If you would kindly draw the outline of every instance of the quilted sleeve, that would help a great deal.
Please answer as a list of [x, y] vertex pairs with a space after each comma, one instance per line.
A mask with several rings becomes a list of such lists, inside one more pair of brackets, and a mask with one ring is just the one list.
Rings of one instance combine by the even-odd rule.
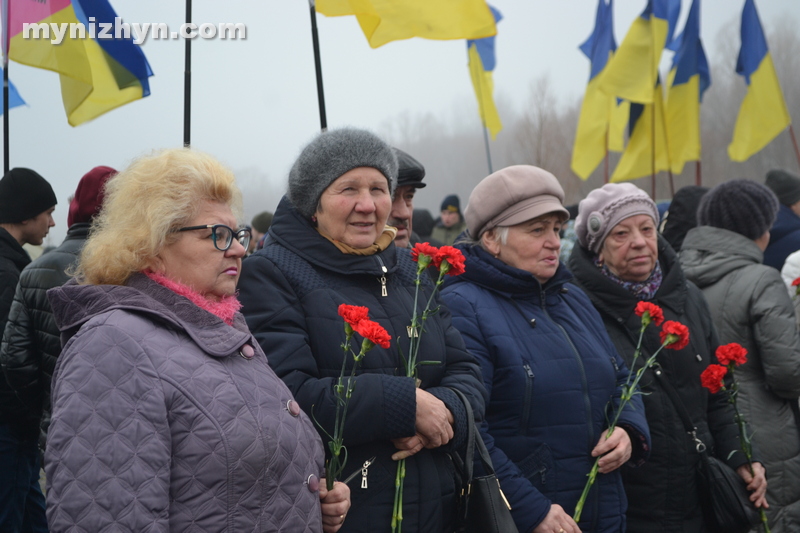
[[67, 344], [57, 363], [52, 394], [52, 417], [45, 460], [47, 483], [47, 515], [51, 531], [168, 531], [171, 446], [165, 397], [158, 375], [149, 358], [139, 344], [118, 327], [101, 323], [89, 323]]
[[9, 386], [15, 393], [20, 408], [32, 419], [37, 419], [41, 416], [42, 394], [39, 369], [40, 353], [35, 344], [35, 334], [30, 313], [25, 300], [22, 282], [17, 287], [15, 296], [11, 307], [0, 347], [0, 366]]
[[[512, 507], [511, 513], [519, 530], [529, 532], [539, 525], [549, 512], [552, 502], [527, 479], [517, 465], [507, 457], [503, 450], [496, 446], [494, 439], [488, 429], [488, 422], [481, 424], [481, 433], [502, 488]], [[463, 296], [460, 292], [447, 287], [443, 293], [443, 299], [452, 313], [453, 323], [462, 335], [468, 351], [476, 357], [480, 364], [484, 383], [490, 403], [491, 399], [494, 372], [493, 355], [488, 347], [481, 328], [480, 311], [477, 305]]]

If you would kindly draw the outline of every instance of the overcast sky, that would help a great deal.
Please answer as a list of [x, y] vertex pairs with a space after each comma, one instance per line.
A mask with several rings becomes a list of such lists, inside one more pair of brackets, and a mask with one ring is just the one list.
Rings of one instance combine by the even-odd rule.
[[[227, 1], [193, 0], [193, 20], [197, 23], [241, 22], [247, 24], [247, 40], [193, 40], [192, 147], [212, 153], [237, 172], [263, 176], [273, 184], [282, 184], [300, 148], [319, 130], [319, 122], [308, 4], [305, 0]], [[11, 62], [9, 74], [28, 106], [11, 110], [11, 165], [34, 168], [52, 183], [59, 199], [49, 243], [58, 244], [66, 232], [67, 197], [72, 194], [81, 175], [98, 164], [123, 169], [131, 159], [155, 148], [182, 146], [183, 134], [184, 41], [148, 39], [142, 46], [155, 74], [150, 80], [151, 95], [75, 128], [69, 126], [62, 106], [57, 74]], [[447, 115], [458, 109], [479, 119], [468, 73], [465, 42], [410, 39], [370, 49], [354, 17], [328, 18], [318, 14], [321, 51], [329, 127], [353, 125], [379, 130], [405, 113]], [[572, 102], [583, 94], [590, 66], [577, 47], [592, 31], [597, 0], [493, 0], [504, 17], [498, 26], [495, 86], [498, 96], [518, 110], [528, 98], [530, 82], [547, 73], [561, 102]], [[127, 22], [165, 22], [176, 32], [184, 17], [184, 4], [177, 0], [111, 0], [118, 14]], [[702, 35], [710, 61], [714, 63], [714, 38], [724, 25], [738, 25], [743, 0], [704, 0], [702, 8]], [[800, 22], [800, 0], [760, 0], [756, 4], [767, 29], [781, 18], [791, 17]], [[645, 6], [646, 0], [615, 0], [615, 36], [620, 44], [632, 21]], [[691, 2], [684, 0], [679, 31]]]

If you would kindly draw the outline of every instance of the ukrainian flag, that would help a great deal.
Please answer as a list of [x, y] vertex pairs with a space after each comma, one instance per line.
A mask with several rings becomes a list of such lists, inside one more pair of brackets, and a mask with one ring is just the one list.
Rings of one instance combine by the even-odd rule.
[[439, 40], [468, 39], [478, 39], [496, 35], [495, 21], [490, 9], [485, 0], [316, 0], [316, 11], [327, 16], [355, 15], [362, 30], [372, 48], [377, 48], [389, 42], [417, 37]]
[[613, 33], [613, 0], [599, 0], [596, 14], [594, 30], [588, 39], [580, 46], [580, 50], [590, 59], [590, 77], [583, 100], [573, 148], [571, 168], [580, 178], [586, 180], [603, 159], [607, 150], [622, 151], [624, 144], [624, 131], [627, 124], [629, 109], [629, 102], [620, 100], [601, 91], [598, 86], [599, 76], [606, 67], [616, 48], [616, 43]]
[[[70, 125], [76, 126], [93, 119], [115, 108], [150, 94], [148, 78], [152, 72], [143, 52], [131, 39], [98, 39], [90, 37], [88, 18], [92, 17], [96, 28], [102, 23], [113, 23], [116, 13], [106, 0], [18, 0], [9, 5], [8, 19], [8, 57], [20, 63], [57, 72], [60, 76], [63, 103]], [[62, 42], [57, 45], [50, 42], [53, 36], [52, 27], [48, 31], [51, 37], [23, 38], [23, 23], [53, 24], [67, 24], [67, 30]], [[70, 33], [70, 24], [82, 23], [87, 32], [84, 37], [77, 30], [74, 39]]]
[[608, 95], [638, 103], [653, 103], [655, 96], [654, 89], [658, 75], [658, 67], [663, 49], [671, 38], [680, 8], [680, 0], [648, 0], [645, 10], [633, 22], [628, 33], [611, 61], [600, 77], [599, 88]]
[[630, 132], [628, 144], [611, 178], [611, 182], [617, 182], [636, 179], [670, 169], [670, 162], [665, 123], [665, 115], [663, 103], [663, 89], [658, 77], [655, 88], [652, 92], [654, 102], [649, 104], [632, 103], [630, 107]]
[[682, 172], [685, 162], [701, 160], [700, 104], [704, 93], [711, 84], [709, 68], [700, 37], [700, 0], [694, 0], [691, 7], [682, 35], [676, 39], [677, 52], [674, 57], [668, 79], [668, 92], [666, 106], [668, 141], [672, 172], [678, 174]]
[[757, 12], [753, 0], [746, 0], [743, 10], [741, 26], [741, 47], [737, 62], [736, 72], [743, 76], [748, 87], [737, 118], [732, 141], [728, 148], [728, 153], [731, 160], [739, 162], [745, 161], [763, 148], [791, 124], [791, 120]]
[[[489, 131], [493, 140], [502, 128], [502, 124], [493, 99], [493, 71], [496, 65], [495, 42], [495, 36], [467, 41], [470, 75], [478, 103], [479, 113], [482, 123]], [[498, 10], [490, 6], [495, 22], [499, 22], [503, 18]]]

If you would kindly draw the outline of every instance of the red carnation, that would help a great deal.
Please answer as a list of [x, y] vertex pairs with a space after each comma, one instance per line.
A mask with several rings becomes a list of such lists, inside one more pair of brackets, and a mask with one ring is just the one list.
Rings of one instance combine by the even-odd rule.
[[427, 242], [422, 243], [417, 243], [413, 248], [411, 252], [412, 260], [418, 262], [426, 268], [436, 257], [439, 249], [431, 245]]
[[724, 387], [723, 380], [724, 377], [727, 373], [728, 369], [724, 366], [715, 364], [710, 364], [701, 374], [701, 380], [702, 386], [707, 388], [712, 394], [716, 394], [718, 392]]
[[365, 319], [356, 324], [353, 325], [353, 329], [362, 336], [374, 344], [386, 349], [390, 347], [391, 338], [388, 332], [379, 324], [371, 320]]
[[725, 365], [735, 364], [736, 366], [741, 365], [747, 362], [747, 350], [737, 343], [730, 343], [730, 344], [719, 346], [716, 351], [715, 354], [720, 364]]
[[675, 321], [666, 321], [663, 325], [660, 335], [661, 342], [669, 349], [678, 350], [685, 348], [688, 344], [689, 340], [689, 329], [684, 325]]
[[795, 279], [794, 279], [791, 284], [792, 286], [796, 286], [800, 285], [800, 277], [799, 277]]
[[[465, 259], [462, 252], [456, 248], [451, 246], [442, 246], [434, 259], [434, 265], [442, 271], [451, 276], [455, 276], [463, 274], [465, 271]], [[448, 266], [443, 266], [444, 264]]]
[[659, 306], [649, 302], [641, 301], [636, 304], [635, 313], [645, 321], [645, 314], [647, 313], [650, 321], [654, 322], [658, 327], [662, 324], [664, 320], [663, 310]]
[[338, 309], [338, 314], [348, 323], [354, 328], [360, 321], [368, 319], [368, 308], [363, 306], [357, 306], [345, 304], [341, 304]]

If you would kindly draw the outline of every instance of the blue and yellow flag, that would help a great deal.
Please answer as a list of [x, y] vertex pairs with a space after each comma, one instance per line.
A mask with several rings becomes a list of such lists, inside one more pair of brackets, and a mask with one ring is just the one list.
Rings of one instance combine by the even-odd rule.
[[[483, 124], [489, 131], [493, 140], [502, 128], [502, 124], [493, 99], [493, 71], [496, 65], [495, 44], [495, 35], [485, 38], [467, 41], [470, 75], [478, 103], [479, 115]], [[503, 18], [498, 10], [490, 6], [495, 22], [499, 22]]]
[[[9, 79], [9, 102], [8, 107], [9, 109], [26, 104], [20, 95], [13, 83]], [[2, 100], [3, 94], [1, 89], [0, 91], [0, 115], [2, 115], [4, 107], [2, 105]], [[4, 72], [2, 68], [0, 68], [0, 79], [2, 79]]]
[[655, 96], [654, 92], [662, 50], [671, 38], [680, 8], [680, 0], [649, 0], [641, 15], [634, 20], [625, 38], [599, 79], [599, 88], [608, 95], [638, 103], [653, 103]]
[[[107, 0], [22, 0], [10, 4], [8, 14], [9, 58], [26, 65], [55, 71], [60, 75], [62, 99], [69, 123], [74, 126], [84, 123], [120, 106], [150, 94], [148, 78], [153, 73], [141, 49], [130, 37], [117, 39], [113, 37], [103, 39], [92, 37], [91, 28], [101, 28], [100, 23], [114, 23], [115, 13]], [[86, 32], [68, 30], [59, 44], [52, 42], [50, 33], [26, 38], [22, 30], [25, 23], [55, 24], [64, 29], [81, 23]]]
[[389, 42], [417, 37], [439, 40], [468, 39], [478, 39], [496, 35], [495, 20], [485, 0], [316, 0], [316, 11], [327, 16], [355, 15], [364, 34], [372, 48], [377, 48]]
[[663, 103], [663, 89], [658, 77], [653, 91], [652, 91], [654, 102], [649, 104], [630, 103], [630, 131], [628, 143], [622, 156], [611, 178], [611, 182], [616, 182], [636, 179], [670, 169], [670, 162], [665, 121], [665, 115]]
[[700, 37], [700, 0], [694, 0], [691, 7], [683, 32], [676, 40], [675, 44], [677, 51], [674, 57], [668, 80], [668, 90], [666, 106], [666, 124], [672, 172], [677, 174], [681, 173], [686, 162], [701, 160], [700, 104], [704, 93], [711, 84], [709, 68]]
[[603, 159], [607, 150], [622, 151], [624, 143], [624, 132], [628, 117], [629, 102], [620, 100], [601, 91], [598, 87], [599, 76], [606, 67], [616, 48], [616, 43], [613, 32], [613, 0], [599, 0], [596, 14], [594, 30], [587, 40], [580, 46], [580, 50], [590, 59], [590, 75], [581, 108], [572, 155], [571, 168], [580, 178], [586, 180]]
[[747, 86], [747, 93], [741, 105], [736, 122], [732, 141], [728, 148], [728, 153], [731, 160], [739, 162], [745, 161], [763, 148], [791, 124], [791, 120], [757, 12], [754, 0], [746, 0], [742, 13], [741, 30], [741, 47], [737, 62], [736, 72], [744, 77]]

